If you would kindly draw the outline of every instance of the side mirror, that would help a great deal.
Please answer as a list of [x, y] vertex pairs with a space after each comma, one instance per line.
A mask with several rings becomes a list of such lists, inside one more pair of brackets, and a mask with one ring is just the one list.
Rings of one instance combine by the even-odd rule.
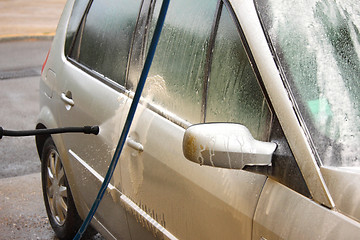
[[244, 166], [248, 165], [259, 166], [270, 165], [271, 163], [272, 156], [277, 146], [275, 143], [269, 142], [262, 142], [254, 139], [249, 130], [244, 126], [239, 124], [225, 123], [209, 123], [207, 124], [201, 124], [190, 126], [185, 132], [183, 140], [183, 155], [189, 160], [202, 165], [232, 169], [243, 169]]

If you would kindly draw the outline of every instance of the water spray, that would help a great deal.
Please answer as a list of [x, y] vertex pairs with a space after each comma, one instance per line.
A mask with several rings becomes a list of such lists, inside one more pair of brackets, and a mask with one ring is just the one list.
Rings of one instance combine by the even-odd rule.
[[98, 135], [99, 131], [99, 127], [97, 126], [86, 126], [82, 127], [67, 127], [61, 128], [45, 129], [25, 130], [18, 131], [12, 130], [6, 130], [1, 127], [0, 128], [0, 138], [1, 140], [3, 136], [16, 137], [21, 137], [37, 135], [48, 135], [52, 134], [69, 133], [78, 133], [91, 134]]

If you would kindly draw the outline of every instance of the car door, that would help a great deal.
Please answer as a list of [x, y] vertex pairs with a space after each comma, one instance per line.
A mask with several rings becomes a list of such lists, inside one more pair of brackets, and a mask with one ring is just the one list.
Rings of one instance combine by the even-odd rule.
[[[80, 24], [76, 26], [72, 38], [70, 31], [67, 37], [65, 53], [67, 58], [63, 60], [62, 70], [57, 73], [57, 77], [65, 80], [63, 85], [59, 87], [59, 93], [63, 106], [59, 108], [57, 113], [61, 126], [100, 125], [100, 132], [98, 136], [89, 136], [70, 134], [62, 135], [67, 157], [67, 173], [70, 177], [70, 182], [80, 214], [84, 218], [93, 204], [109, 166], [117, 144], [127, 112], [123, 108], [128, 100], [128, 96], [124, 86], [127, 62], [141, 1], [95, 1], [89, 1], [86, 10], [82, 16]], [[103, 227], [108, 230], [107, 235], [130, 239], [125, 211], [119, 203], [119, 197], [121, 193], [121, 181], [120, 172], [116, 171], [95, 216], [96, 220], [100, 222]]]
[[[252, 221], [259, 196], [267, 176], [247, 171], [224, 169], [200, 166], [185, 159], [182, 150], [182, 140], [186, 128], [193, 124], [205, 122], [241, 122], [249, 127], [252, 134], [261, 140], [269, 140], [272, 114], [259, 85], [255, 74], [243, 47], [238, 28], [231, 12], [222, 2], [213, 0], [179, 1], [170, 1], [168, 13], [142, 98], [129, 134], [130, 143], [126, 145], [120, 159], [123, 194], [121, 198], [129, 208], [132, 216], [144, 227], [158, 237], [186, 239], [251, 239]], [[157, 0], [153, 18], [156, 19], [161, 2]], [[242, 103], [246, 98], [250, 98], [250, 104]], [[137, 236], [134, 229], [131, 236]]]

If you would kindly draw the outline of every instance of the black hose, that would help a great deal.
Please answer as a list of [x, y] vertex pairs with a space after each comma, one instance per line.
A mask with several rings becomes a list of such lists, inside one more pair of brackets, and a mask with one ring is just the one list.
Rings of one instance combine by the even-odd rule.
[[48, 129], [44, 129], [26, 130], [22, 131], [4, 130], [1, 126], [0, 129], [0, 140], [3, 136], [18, 137], [28, 136], [37, 135], [47, 135], [51, 134], [68, 133], [75, 133], [77, 132], [87, 134], [92, 134], [97, 135], [99, 132], [99, 127], [97, 126], [86, 126], [82, 127], [70, 127], [60, 128]]

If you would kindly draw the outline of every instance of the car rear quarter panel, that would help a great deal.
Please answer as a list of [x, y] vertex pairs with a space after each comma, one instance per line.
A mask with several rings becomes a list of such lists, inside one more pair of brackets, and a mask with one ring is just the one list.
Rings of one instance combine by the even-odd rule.
[[[60, 99], [60, 95], [68, 79], [64, 78], [62, 73], [66, 64], [71, 65], [66, 58], [64, 52], [64, 47], [66, 31], [74, 2], [74, 0], [68, 0], [65, 6], [58, 25], [55, 36], [52, 43], [48, 58], [41, 77], [40, 86], [40, 111], [37, 122], [47, 128], [51, 128], [62, 127], [60, 116], [60, 109], [65, 108], [64, 102]], [[79, 193], [78, 185], [75, 181], [77, 173], [76, 170], [71, 167], [71, 163], [69, 157], [69, 153], [65, 143], [63, 134], [53, 135], [52, 137], [60, 154], [70, 186], [77, 210], [80, 216], [85, 217], [89, 211]], [[108, 231], [104, 227], [97, 219], [93, 219], [92, 223], [101, 234], [109, 239], [115, 239], [113, 235]], [[125, 239], [129, 238], [128, 233], [124, 233]], [[111, 197], [106, 200], [107, 201], [112, 201]], [[51, 79], [47, 78], [51, 75]]]

